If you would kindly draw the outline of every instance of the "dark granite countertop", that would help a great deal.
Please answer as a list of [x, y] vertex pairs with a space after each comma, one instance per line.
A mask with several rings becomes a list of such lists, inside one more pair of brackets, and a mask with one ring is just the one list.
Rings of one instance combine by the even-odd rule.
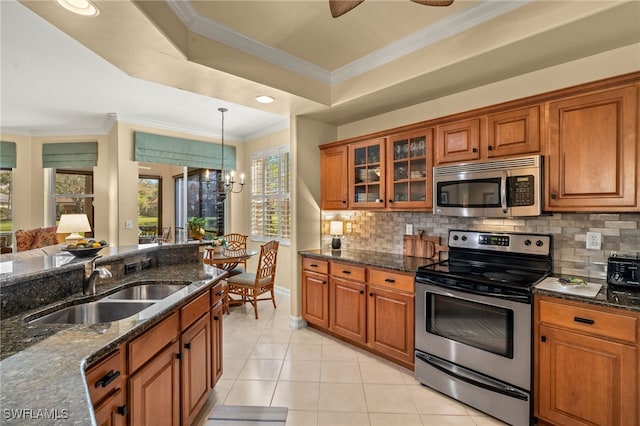
[[[640, 289], [617, 287], [612, 287], [607, 285], [606, 280], [598, 279], [591, 279], [584, 277], [579, 277], [590, 283], [601, 284], [602, 288], [594, 298], [586, 297], [575, 295], [534, 288], [534, 294], [536, 294], [566, 300], [576, 301], [589, 304], [640, 312]], [[554, 274], [555, 277], [560, 277], [563, 275]]]
[[[5, 358], [0, 361], [0, 402], [3, 424], [25, 424], [25, 419], [19, 420], [7, 410], [17, 410], [28, 415], [26, 420], [30, 424], [95, 424], [84, 372], [85, 368], [123, 343], [144, 332], [176, 310], [207, 290], [227, 274], [222, 274], [216, 277], [205, 275], [202, 263], [194, 262], [146, 269], [111, 284], [98, 285], [98, 295], [87, 297], [78, 294], [44, 308], [39, 308], [4, 319], [0, 323], [2, 353]], [[140, 281], [187, 281], [192, 282], [181, 290], [130, 317], [109, 323], [91, 325], [35, 324], [24, 321], [60, 306], [97, 299]], [[44, 411], [57, 417], [52, 419], [43, 415]]]
[[414, 257], [397, 254], [383, 252], [363, 250], [345, 250], [318, 249], [314, 250], [305, 250], [299, 251], [299, 254], [310, 257], [334, 261], [339, 261], [386, 269], [394, 270], [402, 272], [415, 273], [418, 267], [423, 265], [432, 264], [438, 261], [437, 259], [431, 259]]
[[[437, 262], [437, 259], [425, 259], [375, 251], [357, 250], [345, 250], [316, 249], [312, 250], [300, 250], [299, 254], [310, 257], [327, 260], [345, 262], [412, 273], [420, 266]], [[616, 288], [608, 287], [605, 280], [595, 279], [589, 279], [582, 277], [587, 281], [594, 283], [603, 284], [602, 288], [595, 298], [591, 298], [544, 290], [534, 288], [534, 294], [538, 294], [553, 297], [560, 299], [577, 301], [592, 304], [635, 311], [640, 311], [640, 289]], [[562, 275], [554, 275], [559, 277]]]

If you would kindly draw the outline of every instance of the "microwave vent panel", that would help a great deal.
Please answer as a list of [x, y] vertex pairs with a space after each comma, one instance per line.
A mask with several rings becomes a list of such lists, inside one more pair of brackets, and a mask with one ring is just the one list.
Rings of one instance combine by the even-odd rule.
[[484, 172], [498, 170], [505, 170], [535, 167], [539, 167], [541, 160], [541, 156], [537, 155], [535, 156], [519, 157], [515, 158], [496, 160], [485, 161], [473, 163], [469, 163], [446, 166], [440, 166], [434, 167], [434, 176], [475, 172]]

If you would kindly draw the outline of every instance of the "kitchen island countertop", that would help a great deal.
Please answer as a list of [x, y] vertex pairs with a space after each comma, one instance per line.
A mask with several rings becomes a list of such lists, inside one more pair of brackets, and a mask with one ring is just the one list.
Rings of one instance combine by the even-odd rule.
[[[196, 262], [147, 269], [118, 281], [98, 288], [99, 294], [90, 300], [102, 297], [138, 281], [188, 281], [192, 283], [177, 292], [134, 315], [122, 320], [108, 323], [87, 325], [43, 324], [27, 323], [24, 319], [43, 309], [36, 309], [2, 320], [0, 326], [4, 359], [0, 362], [0, 399], [2, 424], [90, 424], [94, 422], [88, 390], [84, 373], [86, 367], [109, 353], [121, 344], [142, 333], [217, 283], [226, 273], [215, 276], [205, 275], [202, 264]], [[58, 303], [71, 303], [72, 298]], [[76, 299], [87, 298], [77, 294]]]

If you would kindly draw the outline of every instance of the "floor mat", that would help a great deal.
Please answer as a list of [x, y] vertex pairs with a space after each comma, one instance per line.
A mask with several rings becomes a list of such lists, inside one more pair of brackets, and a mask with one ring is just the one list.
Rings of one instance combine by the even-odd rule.
[[288, 411], [288, 407], [272, 407], [250, 406], [231, 406], [219, 405], [214, 408], [208, 419], [207, 425], [226, 426], [285, 426]]

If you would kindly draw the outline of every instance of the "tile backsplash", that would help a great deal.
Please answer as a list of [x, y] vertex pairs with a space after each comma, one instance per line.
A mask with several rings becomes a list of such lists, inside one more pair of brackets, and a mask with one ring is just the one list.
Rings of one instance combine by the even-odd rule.
[[[446, 241], [449, 229], [463, 229], [489, 231], [525, 232], [549, 234], [553, 236], [553, 255], [554, 273], [604, 279], [606, 275], [607, 258], [614, 252], [620, 255], [640, 256], [640, 213], [557, 213], [531, 218], [502, 219], [469, 218], [436, 216], [430, 213], [420, 212], [333, 211], [322, 211], [323, 223], [338, 217], [346, 222], [345, 233], [341, 238], [343, 249], [353, 249], [383, 251], [402, 254], [404, 236], [407, 223], [413, 225], [414, 235], [423, 229], [426, 235], [440, 236], [443, 245]], [[597, 232], [602, 234], [602, 243], [601, 250], [589, 250], [585, 248], [587, 232]], [[322, 247], [330, 247], [332, 235], [328, 235], [328, 228], [323, 227]]]

